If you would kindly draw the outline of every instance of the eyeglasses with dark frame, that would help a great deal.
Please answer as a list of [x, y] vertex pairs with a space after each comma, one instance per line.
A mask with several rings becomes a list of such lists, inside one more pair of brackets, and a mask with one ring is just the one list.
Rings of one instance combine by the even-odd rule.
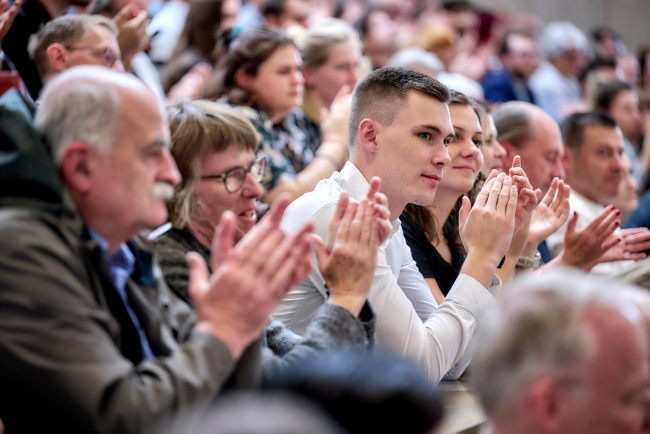
[[267, 161], [264, 156], [253, 161], [248, 168], [236, 167], [229, 170], [222, 174], [216, 175], [204, 175], [199, 178], [202, 179], [222, 179], [226, 190], [230, 193], [235, 193], [241, 189], [245, 182], [247, 173], [251, 173], [256, 182], [260, 183], [264, 181], [266, 176]]
[[100, 55], [101, 53], [102, 58], [101, 62], [104, 67], [112, 68], [116, 61], [122, 61], [113, 50], [109, 48], [105, 48], [79, 47], [66, 47], [67, 50], [72, 51], [89, 51], [96, 55]]

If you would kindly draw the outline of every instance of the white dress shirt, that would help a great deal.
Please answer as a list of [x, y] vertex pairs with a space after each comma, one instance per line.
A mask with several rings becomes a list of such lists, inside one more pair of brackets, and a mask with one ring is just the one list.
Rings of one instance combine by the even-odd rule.
[[535, 99], [535, 103], [539, 106], [557, 122], [560, 123], [566, 115], [566, 110], [568, 105], [580, 99], [581, 93], [579, 82], [576, 78], [565, 77], [550, 62], [544, 62], [531, 77], [529, 80], [529, 87], [533, 93]]
[[[377, 266], [368, 299], [377, 316], [376, 343], [378, 349], [391, 351], [415, 362], [423, 373], [433, 381], [438, 382], [449, 372], [447, 379], [454, 379], [459, 377], [471, 360], [471, 351], [467, 351], [480, 319], [493, 304], [501, 283], [497, 276], [493, 277], [492, 285], [489, 291], [481, 284], [469, 276], [461, 274], [450, 291], [444, 303], [438, 306], [416, 265], [406, 244], [399, 219], [392, 222], [393, 231], [389, 238], [379, 249]], [[345, 189], [350, 195], [351, 199], [360, 200], [368, 190], [369, 183], [354, 165], [348, 162], [340, 173], [336, 171], [330, 179], [320, 181], [313, 192], [304, 195], [292, 203], [286, 211], [281, 227], [289, 233], [295, 232], [310, 220], [315, 224], [314, 232], [325, 240], [330, 219], [334, 213], [340, 193]], [[307, 279], [291, 291], [273, 315], [275, 319], [281, 321], [294, 332], [302, 334], [320, 306], [326, 301], [323, 278], [316, 266]]]
[[[570, 205], [570, 216], [572, 216], [574, 211], [578, 211], [578, 218], [575, 231], [579, 231], [587, 227], [605, 207], [600, 204], [594, 202], [581, 195], [572, 188], [569, 199]], [[547, 238], [546, 242], [550, 252], [554, 257], [560, 254], [563, 249], [564, 239], [568, 223], [568, 219], [557, 231]], [[617, 273], [626, 269], [635, 263], [635, 261], [618, 261], [616, 262], [604, 263], [594, 266], [591, 271], [596, 274], [609, 275]]]

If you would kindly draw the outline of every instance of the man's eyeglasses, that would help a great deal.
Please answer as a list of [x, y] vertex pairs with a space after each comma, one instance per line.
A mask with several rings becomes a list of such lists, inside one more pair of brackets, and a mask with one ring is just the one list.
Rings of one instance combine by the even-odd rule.
[[247, 173], [250, 173], [257, 182], [260, 183], [264, 180], [266, 176], [267, 162], [266, 158], [262, 157], [253, 161], [248, 168], [238, 167], [233, 168], [222, 174], [218, 175], [205, 175], [200, 177], [200, 179], [222, 179], [226, 189], [229, 193], [234, 193], [240, 190], [243, 186], [245, 182]]
[[72, 51], [77, 51], [79, 50], [84, 51], [88, 51], [96, 55], [101, 55], [101, 64], [106, 67], [112, 68], [116, 61], [121, 60], [111, 48], [105, 48], [79, 47], [66, 47], [67, 50]]

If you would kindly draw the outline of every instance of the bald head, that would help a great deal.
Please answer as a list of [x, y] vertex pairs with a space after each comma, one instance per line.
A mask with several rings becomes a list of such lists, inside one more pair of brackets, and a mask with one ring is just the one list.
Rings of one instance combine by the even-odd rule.
[[[135, 77], [98, 66], [79, 66], [70, 69], [54, 77], [43, 90], [41, 102], [36, 114], [35, 126], [47, 139], [51, 146], [55, 162], [59, 165], [68, 145], [76, 141], [83, 142], [103, 151], [110, 150], [120, 129], [125, 127], [124, 122], [129, 122], [129, 118], [120, 113], [137, 99], [143, 104], [152, 104], [162, 112], [162, 105], [150, 89]], [[124, 121], [117, 122], [118, 117]]]
[[508, 102], [498, 107], [493, 114], [498, 140], [507, 152], [502, 161], [504, 167], [511, 167], [512, 161], [515, 155], [521, 155], [522, 167], [528, 176], [533, 188], [541, 189], [544, 194], [550, 186], [554, 177], [563, 178], [564, 172], [561, 162], [561, 157], [563, 153], [562, 139], [559, 127], [551, 117], [537, 106], [524, 102]]

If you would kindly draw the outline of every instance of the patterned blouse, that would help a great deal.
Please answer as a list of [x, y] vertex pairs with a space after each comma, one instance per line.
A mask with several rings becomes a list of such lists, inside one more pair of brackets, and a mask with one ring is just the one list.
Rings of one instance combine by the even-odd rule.
[[293, 115], [286, 116], [281, 122], [274, 124], [266, 113], [258, 111], [252, 107], [244, 106], [236, 106], [235, 108], [243, 113], [251, 122], [261, 137], [257, 153], [258, 157], [265, 156], [268, 160], [271, 179], [263, 184], [266, 192], [286, 181], [291, 180], [310, 163], [314, 156], [313, 152], [305, 145], [305, 133], [296, 126]]

